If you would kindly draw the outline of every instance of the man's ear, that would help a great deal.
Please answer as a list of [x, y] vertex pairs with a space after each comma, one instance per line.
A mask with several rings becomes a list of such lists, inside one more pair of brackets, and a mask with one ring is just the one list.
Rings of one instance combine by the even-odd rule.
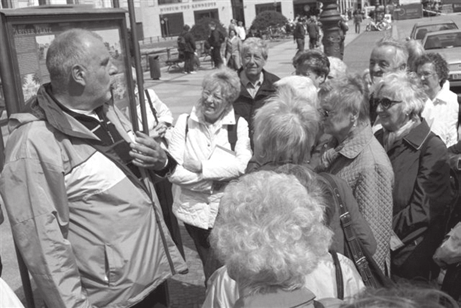
[[84, 67], [78, 64], [74, 65], [72, 68], [71, 74], [72, 72], [72, 78], [74, 81], [75, 82], [84, 86], [85, 84], [86, 86], [86, 71]]

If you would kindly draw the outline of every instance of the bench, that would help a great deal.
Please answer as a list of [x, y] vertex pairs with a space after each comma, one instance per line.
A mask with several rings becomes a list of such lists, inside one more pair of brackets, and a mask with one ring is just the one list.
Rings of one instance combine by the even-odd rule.
[[167, 49], [167, 58], [166, 62], [165, 62], [168, 67], [167, 71], [170, 72], [168, 71], [172, 68], [180, 68], [180, 63], [184, 62], [184, 55], [183, 53], [178, 51], [178, 53], [176, 57], [172, 57], [170, 49]]

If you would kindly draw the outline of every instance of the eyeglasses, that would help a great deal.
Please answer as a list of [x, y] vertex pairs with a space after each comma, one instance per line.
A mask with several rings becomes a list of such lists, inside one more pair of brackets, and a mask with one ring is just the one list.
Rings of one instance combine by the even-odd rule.
[[403, 102], [401, 101], [395, 101], [388, 98], [374, 98], [373, 100], [373, 104], [376, 108], [380, 104], [382, 108], [386, 110], [393, 106], [393, 105]]
[[203, 91], [205, 92], [202, 92], [202, 97], [205, 101], [206, 100], [210, 97], [212, 97], [215, 101], [220, 102], [224, 101], [223, 100], [223, 98], [213, 93], [207, 92]]
[[437, 73], [433, 72], [432, 73], [424, 72], [420, 72], [422, 73], [417, 73], [417, 74], [420, 78], [426, 80], [424, 79], [428, 79], [431, 76], [435, 75]]

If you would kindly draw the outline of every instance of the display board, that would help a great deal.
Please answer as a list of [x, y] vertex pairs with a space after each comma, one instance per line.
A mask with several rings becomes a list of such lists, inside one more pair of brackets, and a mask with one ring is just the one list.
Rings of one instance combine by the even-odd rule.
[[120, 108], [127, 108], [130, 101], [134, 101], [133, 83], [131, 77], [131, 69], [125, 18], [126, 11], [122, 9], [97, 9], [87, 6], [49, 6], [32, 8], [8, 10], [0, 10], [2, 28], [0, 40], [7, 43], [0, 47], [0, 69], [5, 91], [6, 108], [9, 114], [23, 110], [34, 97], [41, 84], [49, 82], [49, 73], [46, 67], [46, 54], [51, 42], [59, 33], [72, 28], [81, 28], [93, 31], [102, 37], [104, 43], [112, 57], [112, 61], [118, 69], [118, 73], [114, 78], [113, 96], [114, 102]]

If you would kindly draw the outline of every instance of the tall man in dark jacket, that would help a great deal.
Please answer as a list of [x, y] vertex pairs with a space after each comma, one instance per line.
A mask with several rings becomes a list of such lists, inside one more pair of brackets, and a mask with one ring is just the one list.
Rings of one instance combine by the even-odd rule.
[[315, 16], [311, 16], [311, 20], [307, 23], [307, 31], [309, 35], [309, 49], [315, 49], [318, 44], [320, 34], [320, 30]]
[[223, 64], [223, 60], [221, 54], [221, 46], [225, 39], [224, 35], [218, 30], [216, 29], [216, 25], [213, 21], [209, 25], [211, 31], [208, 40], [211, 50], [211, 56], [213, 60], [215, 68], [219, 67]]
[[184, 45], [183, 49], [185, 62], [184, 65], [184, 73], [187, 74], [195, 74], [194, 67], [193, 62], [194, 64], [194, 56], [196, 48], [195, 40], [194, 40], [193, 36], [190, 32], [190, 26], [186, 24], [183, 28], [184, 32], [180, 35], [184, 38]]
[[266, 98], [276, 92], [273, 83], [280, 79], [275, 75], [268, 72], [263, 69], [268, 56], [268, 48], [266, 43], [259, 38], [251, 38], [245, 40], [242, 45], [242, 67], [238, 72], [241, 82], [241, 91], [239, 96], [234, 103], [234, 110], [236, 114], [242, 116], [249, 124], [249, 132], [251, 141], [254, 130], [253, 123], [253, 117], [257, 109], [264, 105]]

